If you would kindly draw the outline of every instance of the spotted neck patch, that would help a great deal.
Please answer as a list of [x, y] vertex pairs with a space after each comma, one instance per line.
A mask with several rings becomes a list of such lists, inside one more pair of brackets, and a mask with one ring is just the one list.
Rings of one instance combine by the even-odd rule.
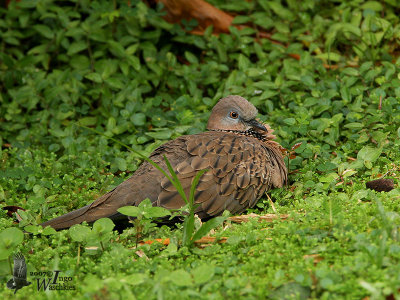
[[246, 136], [250, 136], [255, 138], [259, 140], [264, 142], [268, 140], [267, 139], [266, 136], [256, 131], [251, 128], [251, 129], [245, 131], [235, 130], [227, 130], [211, 129], [210, 131], [222, 132], [226, 132], [233, 133]]

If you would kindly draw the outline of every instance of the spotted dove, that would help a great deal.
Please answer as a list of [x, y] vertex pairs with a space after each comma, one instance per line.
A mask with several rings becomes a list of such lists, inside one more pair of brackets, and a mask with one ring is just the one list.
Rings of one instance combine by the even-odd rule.
[[[198, 134], [181, 136], [160, 146], [151, 154], [150, 159], [160, 165], [163, 169], [167, 170], [163, 156], [165, 155], [171, 164], [188, 197], [192, 181], [197, 172], [204, 169], [208, 170], [201, 177], [195, 191], [195, 202], [200, 205], [195, 209], [199, 217], [204, 219], [219, 215], [226, 209], [234, 214], [243, 212], [245, 209], [253, 207], [261, 196], [272, 187], [282, 187], [287, 179], [287, 170], [281, 152], [281, 146], [274, 139], [273, 131], [267, 124], [263, 124], [256, 120], [257, 110], [254, 106], [244, 98], [239, 96], [227, 96], [219, 101], [213, 108], [207, 126], [208, 131]], [[108, 217], [112, 219], [120, 219], [124, 217], [116, 210], [124, 206], [135, 206], [148, 197], [154, 205], [170, 209], [177, 209], [186, 204], [170, 181], [158, 170], [146, 160], [131, 177], [112, 190], [85, 207], [76, 210], [46, 222], [42, 226], [49, 225], [56, 229], [63, 229], [84, 221], [92, 222], [103, 217]]]

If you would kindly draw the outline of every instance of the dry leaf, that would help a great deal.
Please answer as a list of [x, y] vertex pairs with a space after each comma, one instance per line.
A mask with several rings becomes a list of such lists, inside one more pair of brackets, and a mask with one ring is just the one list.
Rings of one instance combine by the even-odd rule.
[[303, 258], [305, 259], [312, 258], [315, 266], [317, 264], [324, 259], [323, 257], [318, 254], [306, 254], [308, 255], [304, 255]]
[[153, 242], [158, 242], [163, 244], [164, 245], [169, 245], [170, 241], [169, 237], [164, 239], [158, 239], [143, 241], [139, 242], [140, 245], [149, 244], [149, 245], [155, 243]]
[[97, 250], [100, 248], [96, 246], [88, 246], [90, 247], [85, 247], [85, 250]]
[[144, 258], [145, 260], [149, 260], [149, 259], [145, 253], [141, 250], [137, 250], [135, 253], [141, 258]]
[[300, 147], [302, 144], [302, 142], [298, 142], [300, 143], [296, 143], [296, 144], [292, 146], [291, 150], [293, 151]]
[[289, 215], [287, 214], [282, 214], [279, 216], [275, 215], [277, 214], [273, 214], [259, 215], [254, 213], [250, 213], [252, 214], [237, 216], [229, 217], [229, 220], [236, 223], [248, 222], [250, 219], [257, 218], [261, 221], [271, 222], [277, 219], [279, 219], [283, 220], [287, 219]]
[[194, 244], [198, 247], [200, 248], [204, 248], [211, 245], [216, 242], [221, 243], [226, 243], [227, 239], [227, 237], [222, 237], [217, 239], [216, 237], [205, 236], [200, 239], [195, 241]]

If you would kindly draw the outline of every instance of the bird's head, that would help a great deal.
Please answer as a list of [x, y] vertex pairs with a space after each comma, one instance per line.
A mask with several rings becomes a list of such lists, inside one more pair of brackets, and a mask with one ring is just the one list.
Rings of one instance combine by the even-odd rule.
[[258, 132], [264, 135], [268, 133], [267, 126], [256, 120], [256, 117], [258, 112], [254, 105], [241, 96], [234, 95], [230, 95], [224, 98], [223, 98], [213, 107], [207, 126], [207, 130], [216, 130], [245, 132], [251, 130]]

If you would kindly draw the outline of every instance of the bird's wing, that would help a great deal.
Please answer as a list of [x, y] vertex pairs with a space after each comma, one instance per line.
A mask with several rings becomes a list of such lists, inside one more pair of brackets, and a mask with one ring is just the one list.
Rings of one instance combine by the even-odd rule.
[[[205, 169], [209, 170], [201, 176], [195, 194], [195, 202], [201, 205], [196, 209], [201, 218], [220, 214], [226, 209], [233, 213], [237, 213], [253, 206], [266, 190], [270, 188], [274, 180], [278, 182], [277, 176], [282, 166], [278, 160], [283, 160], [281, 156], [272, 155], [264, 143], [253, 138], [225, 132], [209, 132], [199, 135], [185, 136], [185, 150], [189, 154], [185, 160], [174, 161], [174, 168], [183, 187], [187, 197], [189, 197], [190, 187], [193, 179], [198, 171]], [[185, 204], [173, 185], [167, 178], [163, 178], [161, 182], [162, 190], [157, 199], [157, 205], [170, 209], [179, 208]], [[283, 165], [284, 171], [287, 168]]]
[[27, 277], [27, 268], [26, 263], [24, 257], [21, 253], [18, 253], [14, 255], [14, 267], [13, 274], [14, 278], [21, 279], [26, 279]]

